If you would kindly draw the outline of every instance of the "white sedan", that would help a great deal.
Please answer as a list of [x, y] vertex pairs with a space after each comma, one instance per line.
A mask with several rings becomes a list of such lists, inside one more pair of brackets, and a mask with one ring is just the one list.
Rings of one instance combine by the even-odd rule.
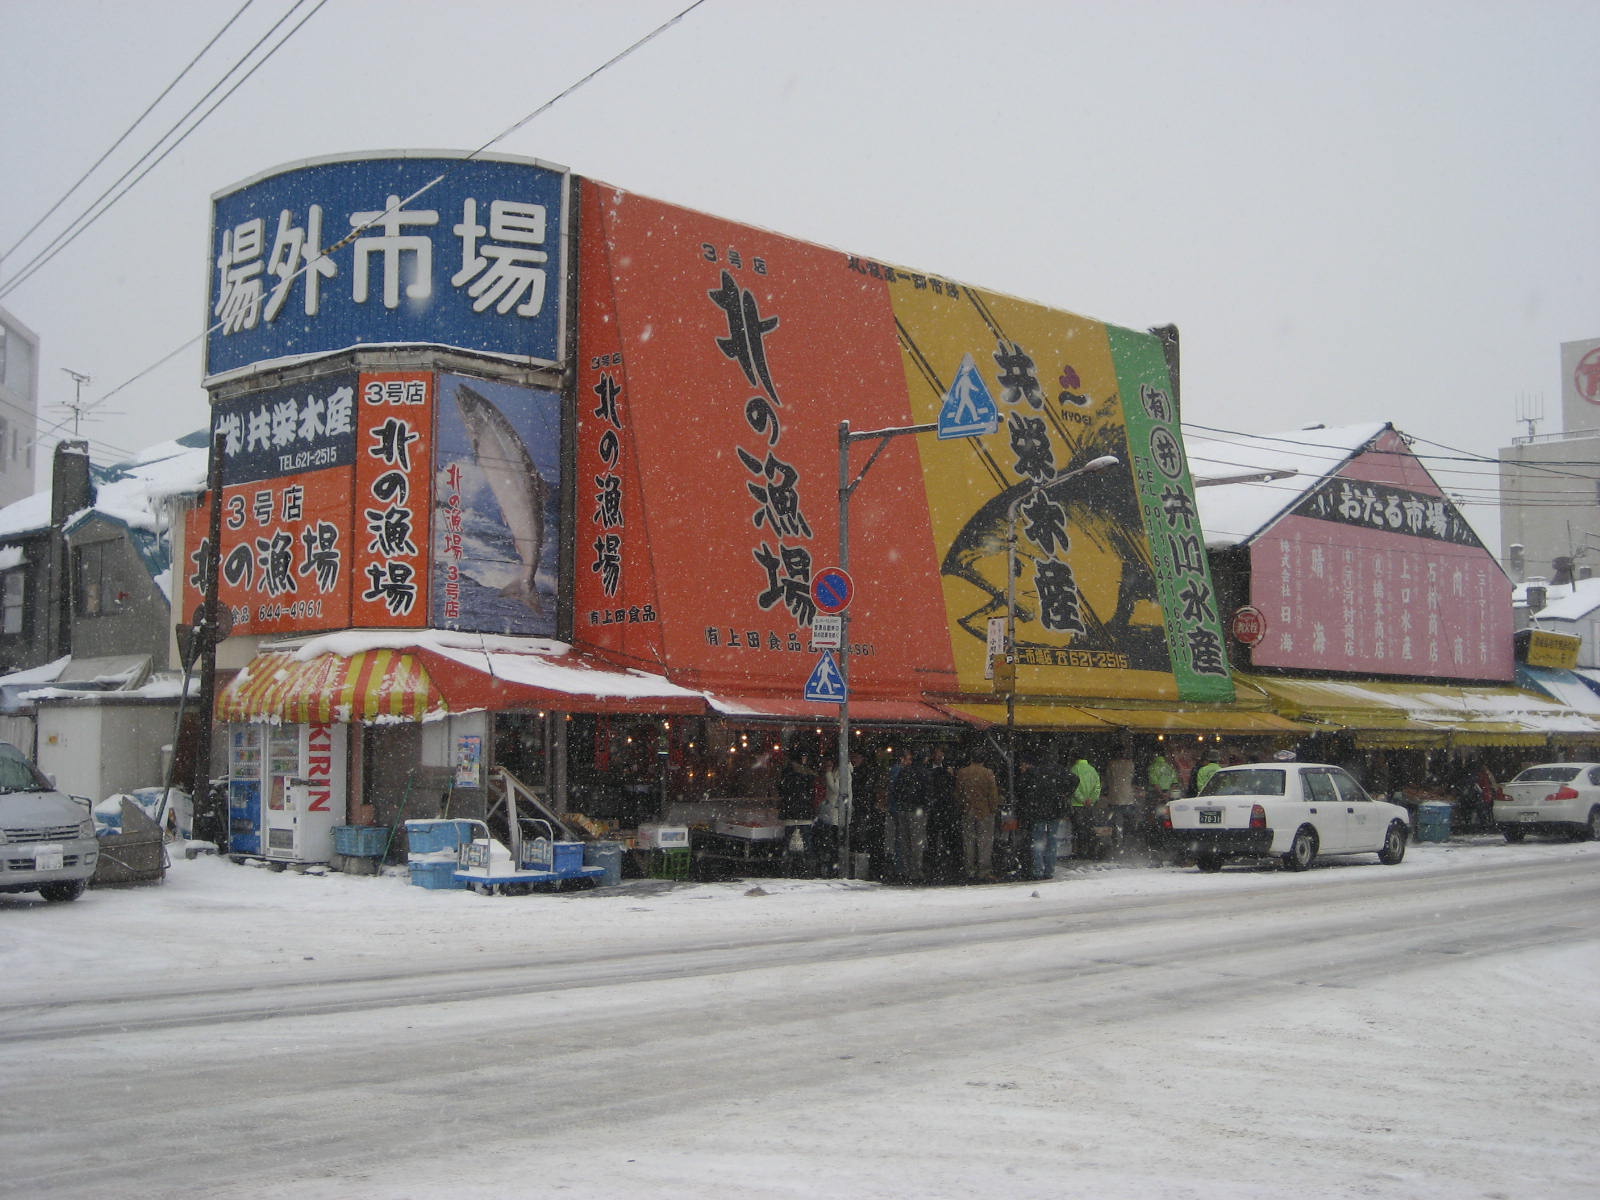
[[1291, 762], [1269, 762], [1226, 767], [1217, 771], [1194, 798], [1170, 801], [1162, 810], [1162, 824], [1173, 848], [1192, 855], [1201, 871], [1218, 871], [1229, 858], [1278, 858], [1289, 870], [1304, 871], [1320, 856], [1375, 852], [1382, 863], [1395, 864], [1403, 859], [1410, 830], [1408, 812], [1401, 806], [1371, 798], [1351, 774], [1336, 766]]
[[1556, 763], [1527, 767], [1502, 787], [1503, 796], [1497, 798], [1493, 806], [1493, 820], [1509, 842], [1520, 842], [1528, 832], [1563, 834], [1579, 839], [1600, 840], [1600, 763]]

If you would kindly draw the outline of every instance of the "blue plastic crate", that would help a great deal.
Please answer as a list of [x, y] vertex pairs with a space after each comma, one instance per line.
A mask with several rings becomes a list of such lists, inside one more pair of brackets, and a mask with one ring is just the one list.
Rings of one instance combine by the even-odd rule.
[[556, 842], [553, 847], [554, 853], [553, 870], [559, 873], [575, 871], [584, 865], [584, 844], [580, 842]]
[[346, 826], [335, 826], [333, 832], [335, 853], [346, 856], [373, 857], [383, 855], [387, 848], [390, 831], [386, 826]]
[[431, 853], [455, 849], [472, 838], [472, 823], [464, 820], [422, 820], [412, 819], [405, 822], [409, 852], [414, 853]]
[[584, 842], [559, 842], [551, 843], [541, 838], [527, 844], [525, 856], [526, 865], [535, 870], [547, 871], [560, 875], [574, 874], [584, 866]]
[[601, 866], [605, 873], [599, 881], [599, 886], [618, 886], [622, 880], [622, 846], [617, 842], [599, 841], [584, 844], [583, 863], [587, 866]]
[[443, 890], [464, 889], [467, 885], [465, 881], [455, 879], [454, 874], [457, 868], [455, 862], [413, 862], [409, 864], [410, 884], [432, 890]]
[[1441, 802], [1428, 802], [1419, 806], [1417, 817], [1417, 840], [1427, 842], [1444, 842], [1449, 840], [1451, 834], [1452, 808], [1449, 804]]

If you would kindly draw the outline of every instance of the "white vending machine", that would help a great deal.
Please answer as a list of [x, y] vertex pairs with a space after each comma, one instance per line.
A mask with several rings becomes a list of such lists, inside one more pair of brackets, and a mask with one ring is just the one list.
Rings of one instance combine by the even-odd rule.
[[327, 862], [333, 853], [333, 827], [345, 823], [347, 725], [335, 723], [272, 726], [234, 725], [230, 733], [230, 849], [232, 853], [294, 863]]

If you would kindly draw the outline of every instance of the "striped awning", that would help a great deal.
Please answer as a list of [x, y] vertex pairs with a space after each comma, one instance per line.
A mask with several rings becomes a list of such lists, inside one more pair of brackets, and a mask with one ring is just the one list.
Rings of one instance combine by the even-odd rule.
[[277, 720], [287, 723], [414, 721], [451, 711], [423, 665], [410, 653], [392, 649], [370, 649], [349, 655], [323, 654], [301, 660], [291, 653], [269, 653], [258, 656], [218, 694], [215, 718], [221, 721]]

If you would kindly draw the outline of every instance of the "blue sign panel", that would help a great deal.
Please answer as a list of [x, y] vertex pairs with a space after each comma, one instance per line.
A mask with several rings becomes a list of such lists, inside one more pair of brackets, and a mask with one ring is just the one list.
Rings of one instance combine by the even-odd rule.
[[265, 363], [299, 359], [362, 345], [431, 343], [537, 363], [560, 363], [566, 290], [565, 221], [568, 177], [563, 171], [527, 160], [392, 156], [315, 161], [266, 176], [214, 196], [205, 372], [212, 377]]
[[213, 411], [214, 431], [223, 435], [223, 483], [229, 485], [266, 480], [331, 468], [351, 466], [355, 460], [355, 396], [358, 377], [353, 371], [326, 376], [295, 385], [267, 389], [215, 404]]
[[825, 651], [807, 681], [803, 695], [806, 701], [842, 704], [846, 697], [846, 686], [836, 658], [832, 651]]
[[937, 437], [942, 440], [992, 434], [998, 427], [999, 415], [997, 406], [969, 353], [964, 356], [953, 381], [942, 400], [937, 422]]

